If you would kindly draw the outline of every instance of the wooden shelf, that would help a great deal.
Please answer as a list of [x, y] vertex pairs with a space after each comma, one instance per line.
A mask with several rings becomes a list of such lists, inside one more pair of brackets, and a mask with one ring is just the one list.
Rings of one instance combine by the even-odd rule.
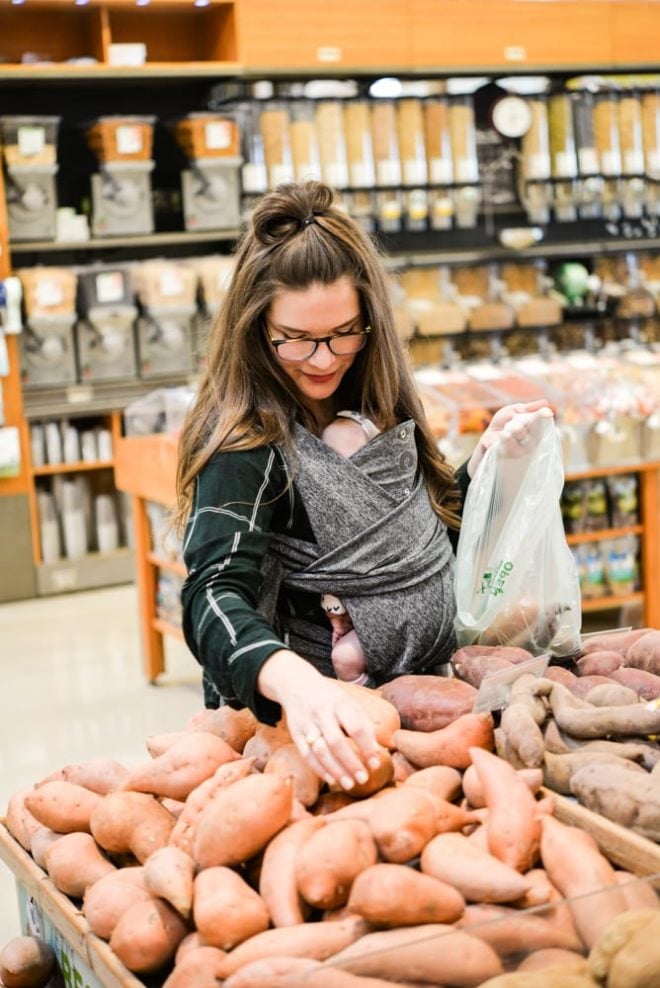
[[160, 569], [172, 572], [185, 578], [187, 575], [187, 570], [183, 562], [177, 560], [167, 559], [152, 552], [147, 555], [148, 562]]
[[569, 545], [575, 545], [597, 541], [615, 539], [630, 535], [640, 535], [644, 530], [644, 526], [639, 524], [615, 528], [610, 528], [599, 531], [595, 531], [582, 533], [576, 533], [567, 535], [566, 540]]
[[626, 474], [635, 474], [644, 472], [660, 470], [660, 461], [647, 461], [642, 463], [634, 463], [626, 465], [621, 465], [601, 466], [575, 472], [566, 473], [565, 481], [570, 482], [577, 480]]
[[73, 64], [61, 63], [36, 65], [10, 64], [0, 65], [0, 80], [13, 81], [43, 82], [44, 80], [71, 81], [92, 81], [115, 80], [199, 78], [234, 77], [241, 74], [242, 68], [237, 62], [194, 61], [190, 62], [175, 62], [147, 63], [142, 66], [112, 66], [105, 63], [91, 64]]
[[176, 638], [182, 641], [185, 641], [183, 632], [180, 626], [174, 624], [161, 618], [156, 617], [152, 621], [152, 628], [162, 634], [167, 634]]
[[45, 253], [50, 252], [111, 250], [115, 248], [126, 248], [147, 246], [152, 247], [182, 244], [209, 243], [235, 240], [241, 232], [237, 229], [197, 232], [178, 231], [155, 233], [150, 235], [104, 238], [95, 238], [85, 241], [34, 241], [10, 242], [9, 251], [16, 254], [35, 252]]
[[637, 592], [632, 594], [621, 596], [610, 596], [592, 599], [582, 599], [581, 607], [583, 612], [589, 612], [612, 609], [618, 609], [624, 606], [639, 603], [644, 603], [645, 598], [645, 594], [641, 592]]
[[98, 461], [91, 462], [81, 461], [70, 463], [65, 463], [48, 465], [32, 468], [31, 472], [33, 476], [49, 476], [68, 473], [91, 471], [106, 469], [111, 469], [115, 463], [111, 460], [105, 461]]

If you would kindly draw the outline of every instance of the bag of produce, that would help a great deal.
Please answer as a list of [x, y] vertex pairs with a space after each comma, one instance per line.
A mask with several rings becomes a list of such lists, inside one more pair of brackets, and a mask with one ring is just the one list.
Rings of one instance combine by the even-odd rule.
[[536, 420], [525, 446], [513, 440], [499, 442], [490, 447], [477, 468], [466, 497], [457, 552], [455, 587], [457, 611], [455, 625], [459, 646], [474, 644], [523, 647], [534, 654], [570, 655], [579, 648], [581, 616], [578, 570], [565, 538], [560, 503], [564, 479], [560, 443], [552, 418]]

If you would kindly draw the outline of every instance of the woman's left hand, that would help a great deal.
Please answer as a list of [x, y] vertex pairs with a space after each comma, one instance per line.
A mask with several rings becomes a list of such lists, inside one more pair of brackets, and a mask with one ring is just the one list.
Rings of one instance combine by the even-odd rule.
[[545, 399], [525, 403], [515, 403], [505, 406], [497, 411], [479, 441], [468, 462], [467, 469], [470, 478], [474, 477], [475, 473], [487, 450], [496, 443], [506, 443], [504, 450], [506, 456], [519, 457], [527, 454], [540, 437], [540, 423], [544, 419], [553, 417], [553, 412], [549, 404]]

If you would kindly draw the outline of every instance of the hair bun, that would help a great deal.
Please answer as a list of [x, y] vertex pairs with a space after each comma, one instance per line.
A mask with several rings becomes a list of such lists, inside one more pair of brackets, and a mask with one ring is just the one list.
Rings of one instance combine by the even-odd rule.
[[256, 240], [266, 247], [272, 247], [284, 242], [311, 224], [310, 217], [321, 215], [333, 209], [334, 194], [330, 187], [318, 181], [311, 181], [299, 184], [283, 184], [265, 195], [258, 201], [251, 214], [252, 231]]

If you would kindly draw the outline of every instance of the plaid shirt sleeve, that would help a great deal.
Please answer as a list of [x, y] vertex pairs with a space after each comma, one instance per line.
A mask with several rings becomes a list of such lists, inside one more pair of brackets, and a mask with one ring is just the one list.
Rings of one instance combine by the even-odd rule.
[[292, 495], [280, 454], [273, 446], [251, 450], [216, 454], [201, 471], [196, 481], [193, 507], [185, 530], [183, 555], [188, 574], [182, 590], [183, 628], [187, 644], [204, 669], [205, 699], [207, 706], [218, 706], [221, 702], [249, 707], [263, 723], [276, 723], [281, 713], [280, 706], [257, 693], [256, 682], [260, 669], [271, 654], [286, 646], [270, 624], [256, 611], [262, 584], [262, 562], [268, 550], [272, 533], [292, 513]]

